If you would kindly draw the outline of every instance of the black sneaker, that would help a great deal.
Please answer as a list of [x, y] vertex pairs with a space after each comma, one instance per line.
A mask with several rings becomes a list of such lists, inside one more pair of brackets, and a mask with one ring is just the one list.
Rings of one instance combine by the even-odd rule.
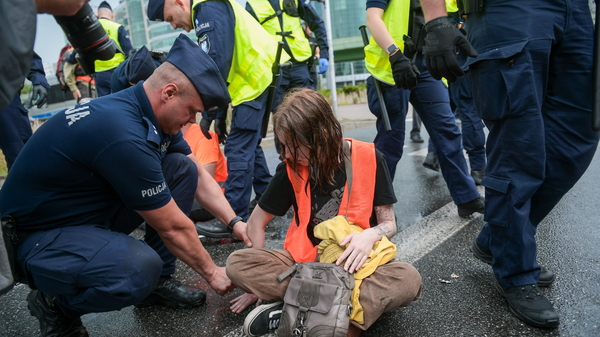
[[[493, 257], [490, 250], [485, 247], [480, 245], [475, 239], [470, 249], [470, 250], [476, 258], [487, 264], [491, 265]], [[537, 283], [538, 287], [548, 287], [552, 284], [555, 279], [555, 274], [551, 271], [542, 266], [541, 267], [541, 271]]]
[[514, 287], [507, 289], [503, 289], [496, 281], [496, 287], [501, 294], [506, 298], [510, 309], [513, 314], [526, 323], [539, 328], [557, 328], [559, 325], [559, 317], [549, 300], [544, 296], [536, 285], [529, 285]]
[[417, 132], [413, 133], [411, 132], [410, 138], [412, 142], [417, 143], [424, 143], [424, 141], [421, 136], [420, 133]]
[[423, 166], [434, 171], [439, 171], [440, 169], [439, 161], [438, 160], [437, 153], [433, 152], [429, 152], [426, 156], [426, 157], [423, 163]]
[[200, 306], [205, 302], [206, 296], [205, 291], [200, 288], [183, 284], [179, 281], [169, 276], [165, 277], [161, 277], [157, 286], [151, 294], [141, 302], [135, 305], [137, 307], [144, 307], [156, 304], [176, 308], [188, 308]]
[[485, 210], [485, 200], [482, 196], [478, 198], [469, 202], [464, 203], [457, 205], [459, 217], [467, 217], [471, 215], [476, 212], [483, 214]]
[[279, 325], [283, 307], [283, 302], [280, 301], [261, 305], [252, 310], [246, 317], [243, 326], [243, 330], [246, 335], [251, 337], [264, 335], [270, 332], [276, 331]]
[[40, 323], [41, 337], [88, 337], [88, 333], [82, 323], [80, 318], [69, 318], [61, 311], [56, 302], [54, 295], [47, 294], [37, 290], [32, 290], [27, 297], [27, 306], [32, 316], [36, 317]]

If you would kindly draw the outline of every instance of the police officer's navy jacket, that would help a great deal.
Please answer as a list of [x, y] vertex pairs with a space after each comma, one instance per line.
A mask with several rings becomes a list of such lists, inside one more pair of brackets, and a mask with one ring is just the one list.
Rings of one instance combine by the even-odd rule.
[[72, 107], [53, 116], [37, 130], [26, 144], [16, 161], [6, 182], [0, 191], [0, 211], [3, 216], [11, 215], [17, 220], [19, 228], [30, 229], [44, 229], [85, 224], [106, 225], [118, 208], [124, 205], [133, 210], [152, 210], [166, 205], [172, 198], [162, 173], [161, 160], [167, 152], [179, 152], [187, 155], [192, 152], [180, 133], [174, 136], [162, 134], [142, 84], [134, 87]]

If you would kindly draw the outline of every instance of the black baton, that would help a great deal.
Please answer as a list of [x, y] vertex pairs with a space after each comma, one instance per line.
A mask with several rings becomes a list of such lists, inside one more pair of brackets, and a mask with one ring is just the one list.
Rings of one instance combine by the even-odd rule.
[[[381, 111], [382, 119], [383, 117], [384, 128], [386, 132], [390, 132], [392, 130], [386, 106], [381, 89], [379, 80], [372, 76], [379, 102], [380, 102]], [[366, 30], [367, 26], [363, 25], [359, 27], [363, 41], [364, 45], [367, 46], [369, 42], [368, 37]]]
[[593, 86], [593, 96], [592, 119], [592, 127], [594, 131], [600, 131], [600, 26], [598, 22], [600, 18], [600, 7], [596, 1], [595, 31], [594, 42], [594, 47]]

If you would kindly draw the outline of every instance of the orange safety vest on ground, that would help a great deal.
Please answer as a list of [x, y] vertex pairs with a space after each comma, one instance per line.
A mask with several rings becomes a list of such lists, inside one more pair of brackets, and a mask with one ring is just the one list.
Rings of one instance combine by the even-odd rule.
[[[344, 139], [351, 142], [352, 187], [350, 192], [351, 196], [348, 201], [348, 181], [346, 181], [338, 215], [347, 215], [348, 221], [356, 223], [363, 229], [370, 228], [370, 218], [372, 213], [377, 169], [375, 150], [374, 144], [350, 139]], [[299, 165], [297, 174], [293, 168], [288, 165], [287, 170], [288, 177], [292, 185], [296, 199], [297, 207], [297, 216], [294, 216], [287, 233], [284, 243], [284, 249], [288, 250], [296, 262], [311, 262], [316, 260], [318, 246], [314, 246], [307, 234], [311, 213], [311, 199], [309, 182], [308, 167]], [[297, 217], [300, 223], [295, 223]]]

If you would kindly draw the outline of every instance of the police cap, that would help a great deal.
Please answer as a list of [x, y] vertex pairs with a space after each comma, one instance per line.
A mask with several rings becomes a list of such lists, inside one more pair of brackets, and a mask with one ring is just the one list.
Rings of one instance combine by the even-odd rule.
[[147, 13], [148, 19], [155, 21], [164, 21], [164, 4], [165, 0], [149, 0], [147, 6]]
[[98, 9], [102, 8], [106, 8], [112, 11], [112, 7], [110, 5], [107, 1], [102, 1], [98, 7]]
[[180, 34], [174, 43], [167, 57], [166, 62], [170, 62], [187, 76], [198, 92], [203, 102], [206, 112], [218, 108], [226, 109], [231, 101], [226, 84], [218, 68], [214, 62], [200, 47], [184, 34]]
[[128, 57], [125, 70], [125, 74], [127, 82], [135, 84], [142, 80], [146, 80], [153, 73], [157, 66], [153, 60], [149, 51], [146, 47], [147, 46], [143, 46]]

